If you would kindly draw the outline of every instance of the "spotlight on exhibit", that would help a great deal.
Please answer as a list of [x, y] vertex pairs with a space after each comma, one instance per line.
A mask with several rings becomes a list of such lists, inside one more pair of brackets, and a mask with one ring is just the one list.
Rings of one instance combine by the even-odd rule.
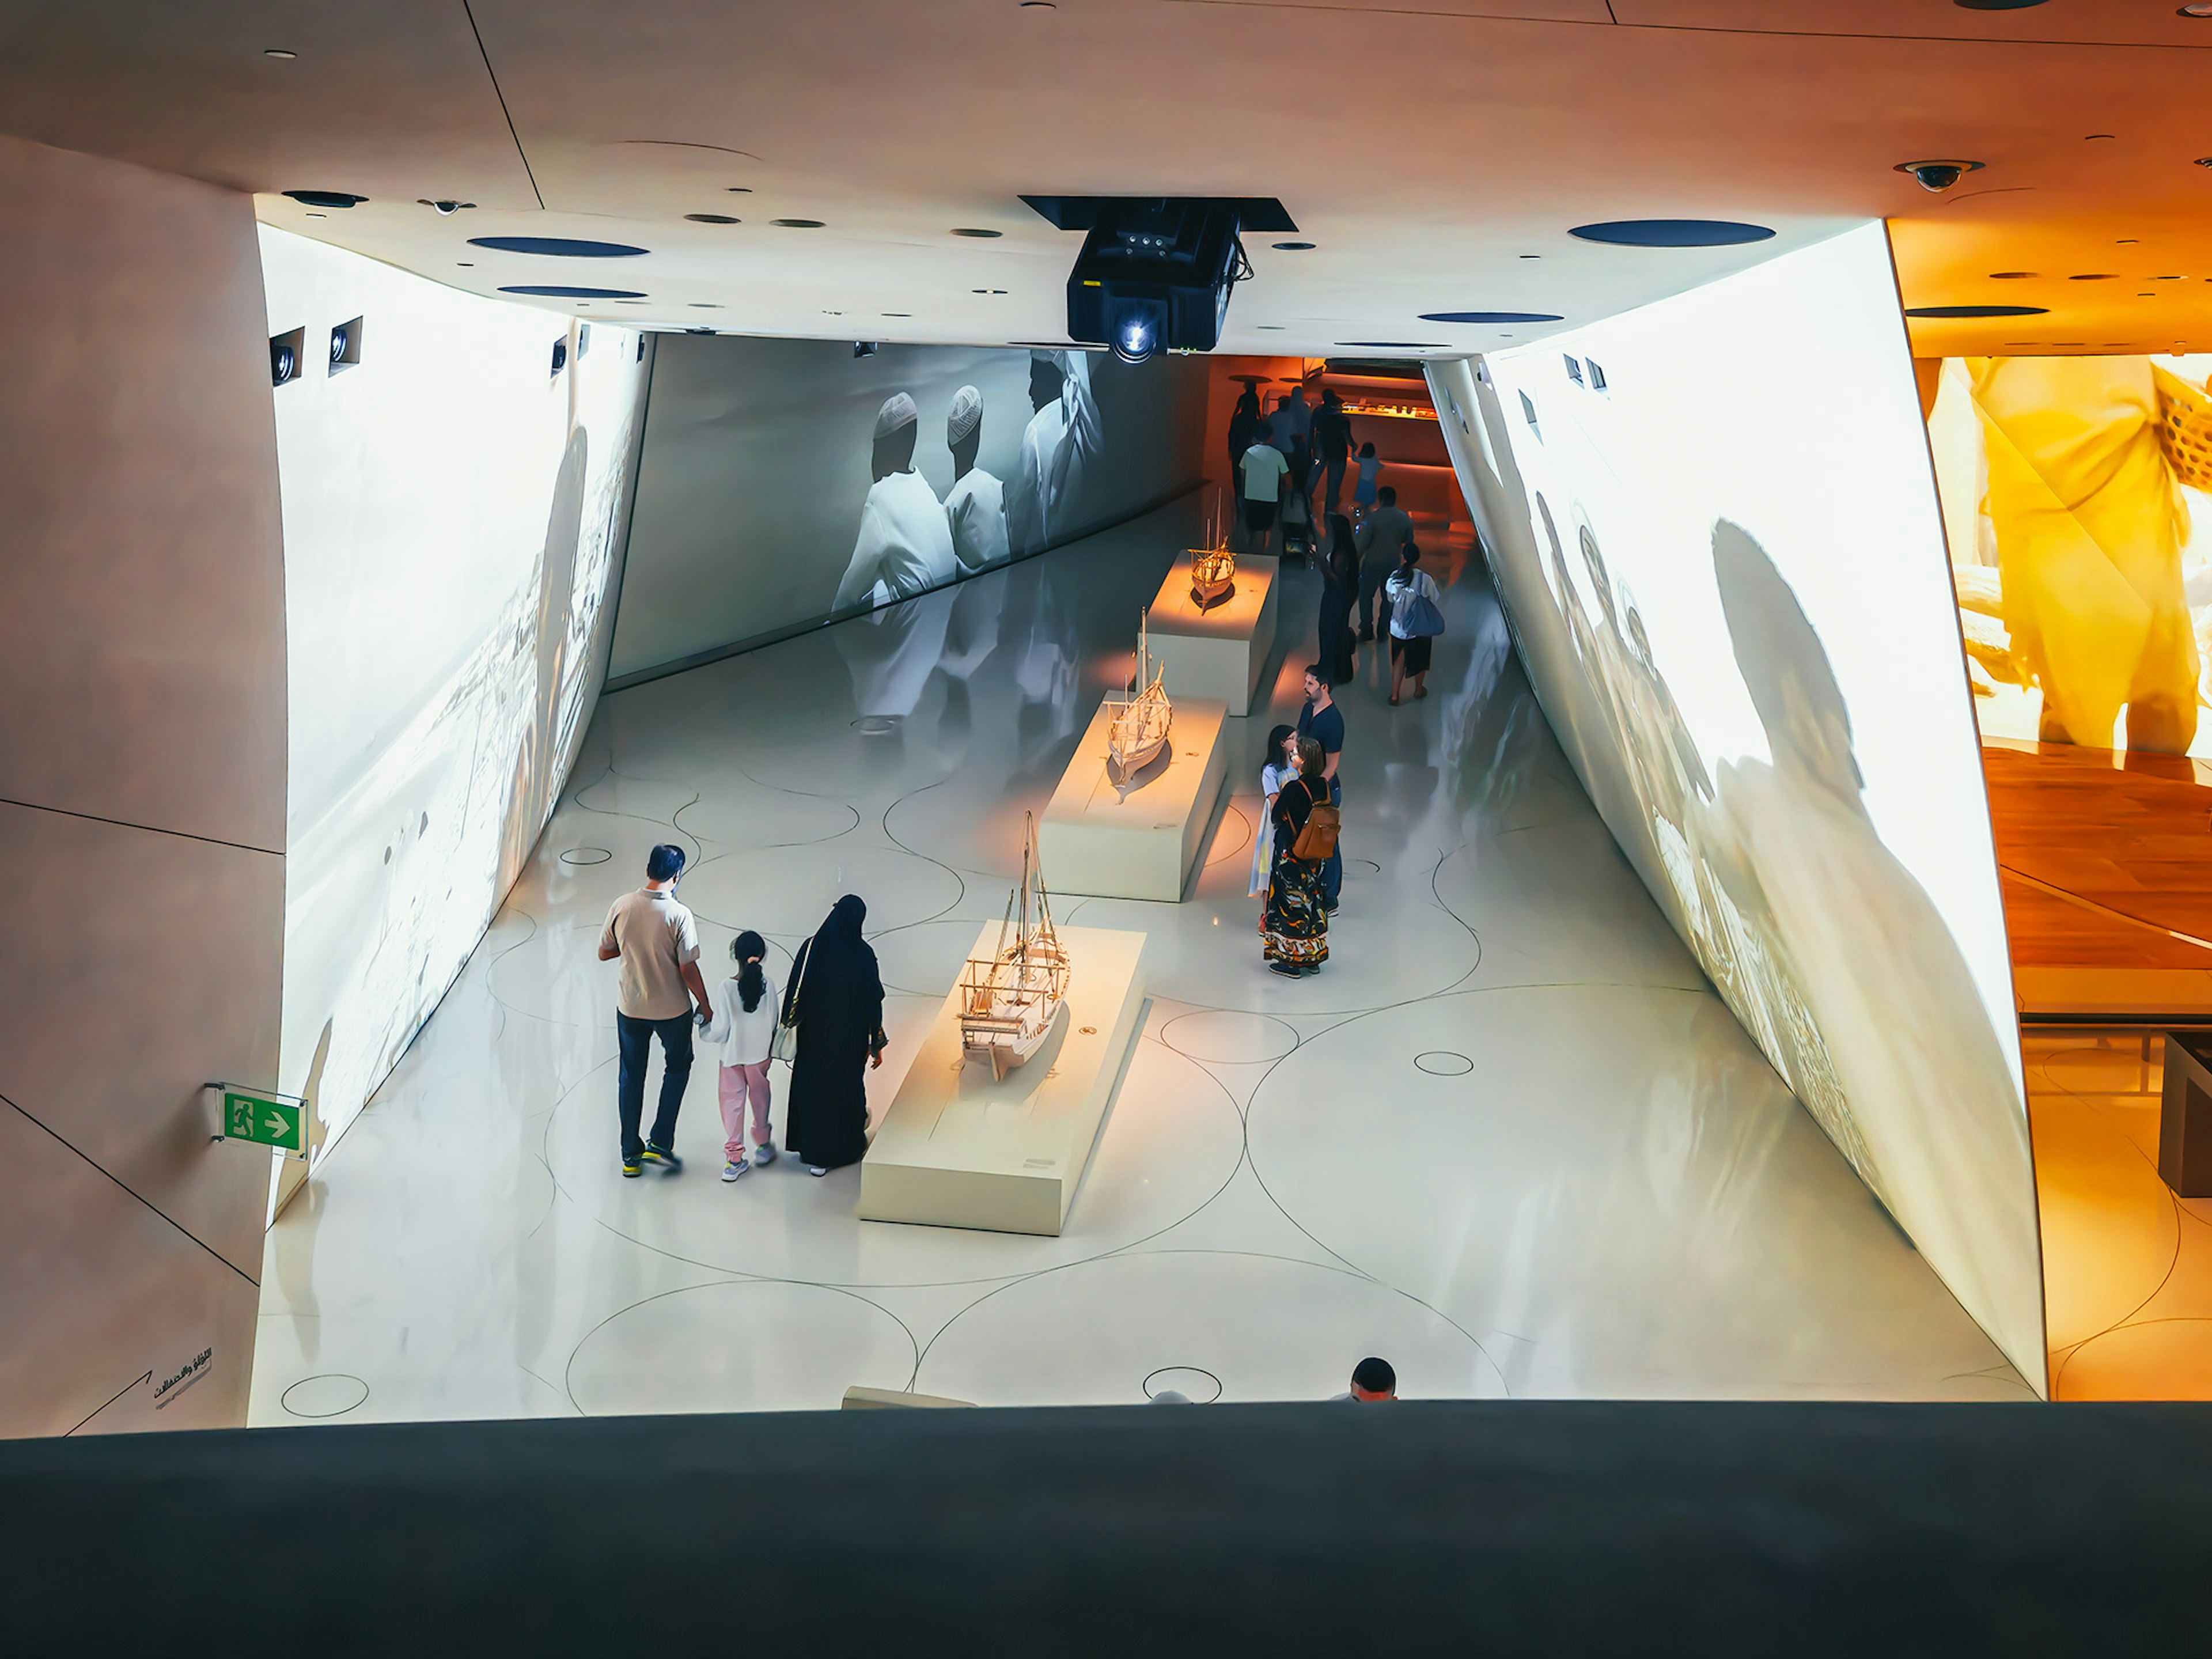
[[1166, 350], [1210, 351], [1218, 344], [1234, 286], [1254, 273], [1240, 238], [1243, 231], [1295, 232], [1297, 226], [1274, 198], [1030, 197], [1023, 199], [1059, 228], [1086, 232], [1067, 283], [1067, 330], [1073, 340], [1109, 346], [1123, 362], [1139, 363]]

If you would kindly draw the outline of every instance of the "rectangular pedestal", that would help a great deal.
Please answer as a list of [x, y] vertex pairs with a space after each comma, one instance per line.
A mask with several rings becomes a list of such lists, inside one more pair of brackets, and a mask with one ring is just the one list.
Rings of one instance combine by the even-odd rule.
[[[1133, 1033], [1142, 998], [1141, 963], [1145, 933], [1063, 927], [1058, 930], [1073, 968], [1067, 998], [1053, 1030], [1036, 1054], [995, 1082], [987, 1059], [963, 1060], [957, 988], [947, 997], [875, 1135], [861, 1168], [860, 1218], [1056, 1236], [1060, 1233]], [[994, 921], [980, 933], [975, 953], [987, 956], [997, 945], [1000, 924]]]
[[1168, 750], [1141, 771], [1126, 791], [1109, 782], [1106, 773], [1108, 711], [1101, 703], [1046, 809], [1039, 830], [1040, 852], [1048, 889], [1055, 893], [1179, 902], [1220, 791], [1226, 763], [1224, 727], [1227, 707], [1220, 699], [1184, 698], [1169, 683], [1173, 716]]
[[1278, 560], [1239, 556], [1232, 593], [1204, 610], [1193, 599], [1190, 585], [1192, 557], [1188, 551], [1178, 558], [1153, 601], [1148, 617], [1151, 648], [1162, 665], [1164, 682], [1174, 700], [1188, 695], [1221, 699], [1232, 716], [1247, 714], [1275, 640]]

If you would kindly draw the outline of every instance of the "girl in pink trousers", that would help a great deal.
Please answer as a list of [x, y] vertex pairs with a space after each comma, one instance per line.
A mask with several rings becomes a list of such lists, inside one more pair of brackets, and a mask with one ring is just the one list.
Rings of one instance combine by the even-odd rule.
[[[721, 1044], [724, 1051], [719, 1072], [719, 1101], [726, 1134], [723, 1182], [734, 1182], [754, 1164], [771, 1164], [778, 1155], [771, 1135], [769, 1065], [780, 1004], [777, 988], [763, 967], [766, 943], [757, 932], [739, 933], [730, 951], [739, 969], [720, 984], [712, 997], [713, 1018], [702, 1034], [703, 1042]], [[748, 1099], [750, 1103], [755, 1152], [748, 1161], [744, 1116]]]

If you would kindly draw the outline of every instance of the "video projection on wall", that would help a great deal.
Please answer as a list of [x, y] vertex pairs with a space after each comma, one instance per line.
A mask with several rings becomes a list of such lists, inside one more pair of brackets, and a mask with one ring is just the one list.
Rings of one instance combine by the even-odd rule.
[[1961, 675], [1940, 517], [1884, 230], [1872, 225], [1699, 289], [1510, 354], [1431, 367], [1443, 425], [1547, 715], [1613, 833], [1722, 994], [1803, 1104], [2033, 1388], [2046, 1386], [2037, 1218], [2004, 929], [1969, 695]]
[[2203, 722], [2212, 641], [2212, 356], [2156, 357], [2136, 355], [1954, 359], [1923, 363], [1923, 392], [1948, 535], [1957, 602], [1984, 739], [2212, 757], [2212, 729]]
[[[280, 1088], [313, 1096], [329, 1137], [342, 1130], [388, 1073], [472, 951], [550, 813], [605, 678], [608, 629], [648, 364], [641, 334], [462, 294], [343, 251], [264, 228], [261, 235], [271, 336], [303, 330], [301, 377], [274, 390], [284, 538], [289, 669], [288, 873]], [[331, 345], [341, 328], [353, 362]]]
[[830, 616], [891, 605], [1015, 558], [1067, 543], [1164, 501], [1198, 477], [1207, 384], [1202, 361], [1170, 356], [1132, 367], [1102, 353], [1066, 349], [887, 345], [860, 356], [849, 342], [672, 335], [660, 341], [611, 672], [617, 677], [664, 667]]

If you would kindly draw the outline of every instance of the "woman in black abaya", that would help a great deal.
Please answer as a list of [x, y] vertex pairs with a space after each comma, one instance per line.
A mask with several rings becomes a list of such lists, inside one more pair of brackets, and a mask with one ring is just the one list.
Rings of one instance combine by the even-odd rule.
[[792, 1071], [786, 1146], [815, 1176], [860, 1160], [867, 1150], [864, 1070], [879, 1065], [887, 1041], [881, 1026], [884, 995], [875, 953], [860, 934], [866, 910], [862, 899], [849, 894], [838, 901], [822, 926], [797, 954], [784, 1012], [785, 1023], [797, 1022], [797, 1051]]

